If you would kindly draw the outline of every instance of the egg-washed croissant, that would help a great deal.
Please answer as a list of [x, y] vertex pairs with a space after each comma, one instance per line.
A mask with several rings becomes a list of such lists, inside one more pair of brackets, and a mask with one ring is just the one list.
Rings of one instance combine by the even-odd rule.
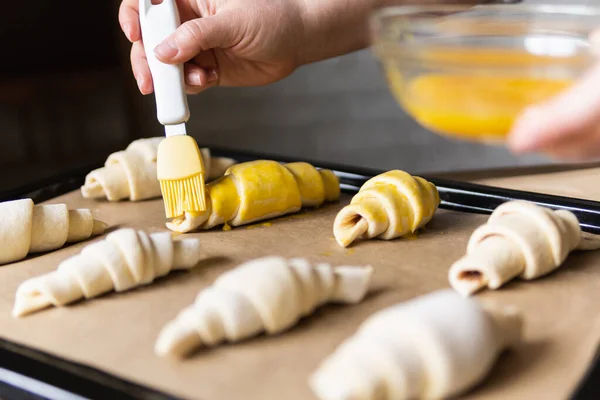
[[78, 242], [103, 233], [107, 227], [105, 223], [94, 219], [90, 209], [81, 209], [69, 210], [66, 204], [36, 205], [30, 198], [0, 203], [0, 264], [4, 264], [22, 260], [29, 254], [56, 250], [68, 243]]
[[466, 255], [454, 263], [449, 270], [449, 282], [454, 289], [465, 296], [470, 295], [486, 287], [490, 289], [498, 289], [507, 282], [518, 276], [526, 280], [531, 280], [547, 274], [561, 266], [572, 250], [592, 250], [600, 248], [600, 237], [582, 232], [577, 218], [573, 213], [563, 210], [556, 211], [524, 201], [509, 201], [497, 207], [486, 223], [478, 228], [472, 233], [467, 246]]
[[346, 247], [361, 237], [367, 239], [375, 238], [388, 240], [407, 235], [426, 225], [432, 218], [440, 202], [439, 194], [435, 185], [420, 177], [414, 176], [399, 170], [391, 170], [369, 179], [352, 199], [350, 203], [339, 212], [334, 222], [333, 231], [336, 240], [340, 246]]
[[304, 161], [284, 164], [269, 160], [258, 160], [236, 164], [228, 168], [224, 176], [206, 185], [206, 211], [199, 213], [187, 213], [183, 216], [174, 219], [166, 224], [169, 229], [182, 233], [191, 231], [198, 228], [207, 229], [226, 223], [234, 227], [297, 212], [304, 207], [318, 207], [324, 203], [338, 200], [340, 195], [340, 187], [338, 178], [331, 170], [317, 169]]
[[489, 373], [501, 352], [517, 345], [521, 340], [523, 322], [521, 312], [514, 308], [480, 303], [471, 298], [464, 298], [449, 288], [422, 296], [410, 301], [393, 305], [375, 313], [364, 321], [354, 335], [343, 341], [333, 353], [323, 361], [309, 378], [309, 386], [320, 400], [395, 400], [452, 398], [481, 382]]
[[[126, 199], [133, 201], [137, 201], [160, 197], [161, 195], [160, 183], [157, 177], [157, 153], [158, 145], [165, 137], [138, 139], [130, 143], [126, 149], [109, 155], [103, 167], [90, 172], [86, 177], [85, 182], [81, 189], [84, 198], [105, 199], [112, 201], [118, 201]], [[221, 176], [227, 168], [235, 163], [234, 159], [217, 157], [212, 157], [209, 148], [201, 148], [204, 167], [205, 180], [209, 181]]]
[[358, 267], [341, 266], [333, 267], [328, 264], [311, 265], [307, 260], [298, 258], [293, 259], [271, 256], [249, 261], [221, 275], [212, 285], [199, 293], [194, 303], [181, 311], [175, 319], [165, 325], [160, 334], [155, 346], [156, 354], [162, 356], [184, 357], [201, 346], [214, 347], [225, 341], [234, 342], [255, 336], [262, 332], [271, 335], [283, 332], [297, 323], [300, 318], [309, 315], [318, 307], [328, 302], [354, 304], [362, 301], [368, 290], [373, 270], [372, 266]]
[[84, 247], [80, 253], [60, 263], [56, 270], [27, 280], [18, 287], [12, 316], [19, 317], [52, 306], [63, 306], [84, 298], [90, 299], [111, 291], [122, 292], [133, 288], [152, 283], [155, 279], [166, 275], [173, 270], [185, 270], [196, 266], [201, 256], [199, 240], [188, 238], [174, 241], [171, 233], [166, 231], [148, 234], [144, 231], [125, 228], [109, 233], [105, 239]]

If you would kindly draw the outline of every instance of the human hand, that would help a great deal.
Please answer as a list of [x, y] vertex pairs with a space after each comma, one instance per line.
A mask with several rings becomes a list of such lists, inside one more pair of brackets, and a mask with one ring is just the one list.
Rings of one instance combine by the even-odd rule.
[[[170, 64], [183, 63], [187, 94], [197, 94], [212, 86], [260, 86], [277, 81], [292, 73], [299, 63], [298, 59], [304, 31], [300, 1], [294, 0], [254, 0], [250, 3], [246, 0], [176, 0], [182, 24], [173, 34], [154, 50], [159, 61]], [[132, 70], [142, 94], [153, 93], [152, 79], [141, 38], [138, 9], [138, 0], [123, 0], [119, 12], [119, 19], [122, 30], [132, 43], [131, 56]]]
[[[272, 83], [289, 75], [299, 66], [363, 49], [369, 45], [368, 16], [373, 9], [382, 6], [409, 3], [413, 0], [176, 0], [182, 24], [174, 34], [164, 41], [171, 46], [158, 46], [154, 53], [160, 61], [170, 64], [184, 63], [186, 90], [189, 94], [195, 94], [214, 86], [257, 86]], [[141, 92], [146, 95], [153, 92], [152, 80], [141, 39], [138, 9], [138, 0], [122, 0], [119, 15], [121, 28], [132, 43], [131, 58], [132, 68]], [[452, 0], [421, 0], [427, 3], [444, 3]], [[482, 0], [468, 0], [467, 3], [476, 4]]]
[[589, 161], [600, 157], [600, 64], [598, 64], [567, 90], [545, 103], [533, 106], [524, 112], [516, 122], [509, 137], [509, 148], [516, 153], [540, 152], [562, 161]]
[[[524, 153], [536, 151], [545, 153], [554, 158], [566, 161], [587, 161], [600, 158], [600, 89], [600, 61], [583, 75], [579, 81], [562, 93], [546, 102], [529, 108], [517, 119], [509, 136], [509, 148], [516, 153]], [[597, 54], [600, 55], [600, 29], [590, 35], [590, 41]]]

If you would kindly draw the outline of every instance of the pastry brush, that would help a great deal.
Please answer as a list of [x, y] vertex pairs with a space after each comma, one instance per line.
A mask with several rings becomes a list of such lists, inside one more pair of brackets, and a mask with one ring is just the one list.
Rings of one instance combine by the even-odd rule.
[[145, 51], [154, 86], [158, 120], [165, 128], [166, 138], [159, 144], [157, 156], [157, 176], [159, 180], [167, 218], [174, 218], [182, 215], [186, 212], [200, 212], [206, 209], [205, 197], [204, 166], [200, 150], [195, 140], [186, 133], [186, 124], [190, 116], [185, 88], [182, 64], [172, 65], [160, 62], [154, 55], [154, 48], [176, 30], [181, 23], [175, 0], [162, 0], [159, 5], [157, 0], [139, 0], [140, 23]]

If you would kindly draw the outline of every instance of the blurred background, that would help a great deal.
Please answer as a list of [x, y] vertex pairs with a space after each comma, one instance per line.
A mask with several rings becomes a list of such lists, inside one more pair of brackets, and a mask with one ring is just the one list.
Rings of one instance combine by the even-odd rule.
[[[110, 152], [124, 149], [133, 139], [160, 135], [164, 132], [155, 117], [154, 97], [140, 95], [130, 71], [128, 43], [120, 31], [117, 19], [119, 0], [85, 2], [78, 0], [29, 0], [25, 2], [6, 2], [0, 15], [0, 37], [4, 54], [0, 69], [0, 190], [11, 188], [94, 162], [103, 162]], [[414, 173], [430, 173], [521, 165], [549, 164], [549, 160], [539, 156], [515, 157], [501, 147], [489, 147], [441, 138], [419, 127], [404, 114], [389, 93], [376, 60], [368, 49], [356, 53], [301, 68], [289, 78], [270, 86], [255, 88], [218, 88], [190, 98], [192, 114], [187, 130], [203, 145], [276, 153], [281, 155], [383, 169], [402, 168]], [[559, 1], [525, 1], [536, 4]], [[596, 3], [600, 0], [576, 2], [582, 4]]]

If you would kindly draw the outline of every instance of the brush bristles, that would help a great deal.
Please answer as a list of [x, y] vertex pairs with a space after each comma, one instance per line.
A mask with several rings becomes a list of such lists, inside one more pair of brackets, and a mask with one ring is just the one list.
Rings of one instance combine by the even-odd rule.
[[205, 190], [204, 187], [205, 183], [203, 174], [198, 174], [185, 179], [173, 180], [161, 180], [160, 185], [164, 201], [165, 211], [167, 218], [173, 218], [181, 216], [186, 212], [201, 212], [206, 210]]

